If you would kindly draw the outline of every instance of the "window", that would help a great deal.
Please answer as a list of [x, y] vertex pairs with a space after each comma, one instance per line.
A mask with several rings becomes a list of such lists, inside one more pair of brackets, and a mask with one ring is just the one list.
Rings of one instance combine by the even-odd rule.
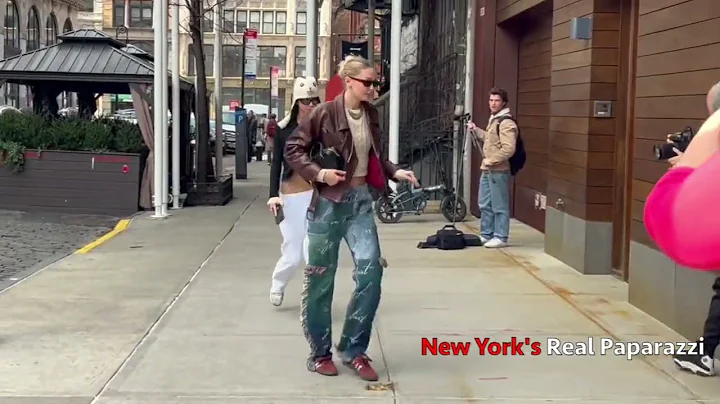
[[[213, 53], [213, 45], [204, 45], [204, 51], [206, 75], [208, 77], [213, 77], [213, 68], [214, 64]], [[197, 73], [195, 67], [195, 57], [194, 57], [192, 45], [188, 45], [188, 62], [187, 69], [188, 75], [196, 75]]]
[[152, 27], [152, 14], [153, 8], [152, 1], [148, 0], [135, 0], [130, 2], [130, 27]]
[[125, 5], [125, 0], [114, 0], [113, 5], [113, 27], [118, 27], [124, 25]]
[[275, 33], [278, 34], [286, 34], [286, 21], [287, 17], [286, 12], [276, 12], [275, 17]]
[[295, 34], [298, 35], [306, 35], [307, 29], [307, 17], [306, 12], [297, 12], [296, 19], [296, 25]]
[[225, 12], [224, 10], [223, 21], [223, 30], [226, 32], [231, 33], [236, 31], [234, 31], [235, 25], [235, 11], [233, 10], [226, 10]]
[[202, 22], [203, 28], [203, 32], [207, 33], [211, 33], [214, 32], [214, 12], [210, 11], [207, 11], [203, 18], [203, 24]]
[[57, 21], [55, 16], [52, 12], [47, 18], [46, 23], [46, 46], [54, 45], [57, 41]]
[[40, 48], [40, 24], [36, 8], [33, 6], [31, 6], [28, 14], [27, 31], [27, 36], [26, 45], [27, 51], [31, 51]]
[[204, 45], [203, 47], [205, 60], [204, 61], [206, 72], [205, 72], [207, 77], [214, 77], [214, 45]]
[[295, 71], [294, 73], [295, 77], [301, 77], [305, 75], [304, 71], [306, 70], [306, 58], [307, 54], [305, 46], [299, 46], [295, 48]]
[[5, 24], [4, 28], [5, 40], [5, 51], [4, 56], [7, 57], [18, 55], [21, 53], [20, 48], [19, 21], [19, 12], [16, 3], [12, 0], [8, 0], [6, 4]]
[[235, 32], [239, 33], [243, 33], [244, 31], [247, 27], [247, 11], [237, 11], [236, 30]]
[[267, 47], [259, 47], [259, 63], [257, 76], [262, 77], [270, 77], [270, 69], [273, 65], [278, 68], [280, 77], [286, 77], [286, 56], [287, 48], [278, 46], [276, 47], [269, 46]]
[[273, 34], [274, 32], [274, 12], [270, 11], [266, 11], [264, 12], [263, 13], [263, 18], [262, 33], [265, 34]]
[[260, 12], [258, 11], [251, 11], [250, 13], [250, 17], [249, 28], [255, 29], [256, 30], [260, 30]]
[[278, 100], [271, 100], [270, 88], [250, 88], [246, 87], [244, 90], [244, 95], [242, 89], [238, 87], [224, 87], [222, 91], [222, 105], [230, 105], [231, 101], [238, 101], [244, 98], [244, 104], [251, 104], [272, 105], [272, 112], [281, 117], [285, 116], [284, 103], [285, 93], [286, 89], [280, 88], [278, 90]]
[[[307, 67], [306, 65], [307, 51], [305, 46], [296, 46], [295, 49], [295, 66], [294, 77], [301, 77], [305, 76]], [[318, 46], [316, 55], [319, 60], [320, 54], [320, 48]]]
[[224, 45], [223, 48], [222, 63], [223, 77], [242, 77], [242, 45]]
[[86, 12], [93, 12], [94, 10], [95, 1], [93, 0], [85, 0], [83, 5], [79, 11]]

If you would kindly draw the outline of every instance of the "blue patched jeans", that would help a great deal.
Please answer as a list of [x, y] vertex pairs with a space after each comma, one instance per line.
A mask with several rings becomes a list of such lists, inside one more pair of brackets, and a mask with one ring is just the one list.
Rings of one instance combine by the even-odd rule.
[[342, 354], [344, 360], [351, 360], [358, 355], [365, 353], [369, 345], [372, 329], [372, 325], [380, 300], [383, 269], [380, 263], [380, 248], [372, 205], [372, 197], [366, 185], [350, 189], [339, 204], [321, 197], [316, 206], [313, 219], [308, 222], [308, 260], [302, 297], [302, 323], [305, 336], [310, 345], [309, 365], [314, 365], [314, 359], [332, 355], [332, 319], [331, 312], [335, 275], [338, 264], [340, 244], [344, 239], [351, 251], [355, 264], [353, 276], [356, 286], [349, 303], [340, 341], [337, 348]]

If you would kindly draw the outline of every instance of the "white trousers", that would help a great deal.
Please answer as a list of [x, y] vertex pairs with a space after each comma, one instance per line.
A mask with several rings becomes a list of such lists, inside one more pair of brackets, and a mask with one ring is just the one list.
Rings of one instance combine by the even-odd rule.
[[307, 218], [306, 220], [307, 210], [311, 201], [313, 190], [310, 190], [295, 194], [280, 194], [280, 197], [283, 201], [283, 210], [285, 217], [279, 226], [283, 239], [281, 247], [281, 257], [278, 261], [272, 276], [271, 293], [283, 293], [288, 283], [294, 276], [298, 268], [306, 263], [308, 258]]

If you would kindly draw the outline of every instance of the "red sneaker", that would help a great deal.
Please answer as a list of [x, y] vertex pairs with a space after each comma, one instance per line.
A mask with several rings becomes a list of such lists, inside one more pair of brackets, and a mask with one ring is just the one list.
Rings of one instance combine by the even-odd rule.
[[326, 376], [335, 376], [339, 374], [338, 370], [336, 366], [332, 360], [332, 356], [327, 356], [318, 358], [313, 361], [312, 360], [308, 362], [308, 370]]
[[344, 361], [343, 363], [347, 366], [354, 370], [357, 375], [363, 380], [368, 381], [378, 381], [379, 377], [377, 372], [374, 370], [370, 364], [371, 359], [365, 354], [362, 354], [357, 356], [352, 360], [348, 362]]

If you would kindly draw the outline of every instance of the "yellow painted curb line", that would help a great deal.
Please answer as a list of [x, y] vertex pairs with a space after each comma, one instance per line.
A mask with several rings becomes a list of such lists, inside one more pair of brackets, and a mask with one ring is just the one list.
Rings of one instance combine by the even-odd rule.
[[115, 228], [101, 237], [79, 249], [75, 253], [82, 254], [86, 254], [95, 248], [119, 234], [127, 228], [132, 220], [127, 219], [123, 219], [116, 224]]

